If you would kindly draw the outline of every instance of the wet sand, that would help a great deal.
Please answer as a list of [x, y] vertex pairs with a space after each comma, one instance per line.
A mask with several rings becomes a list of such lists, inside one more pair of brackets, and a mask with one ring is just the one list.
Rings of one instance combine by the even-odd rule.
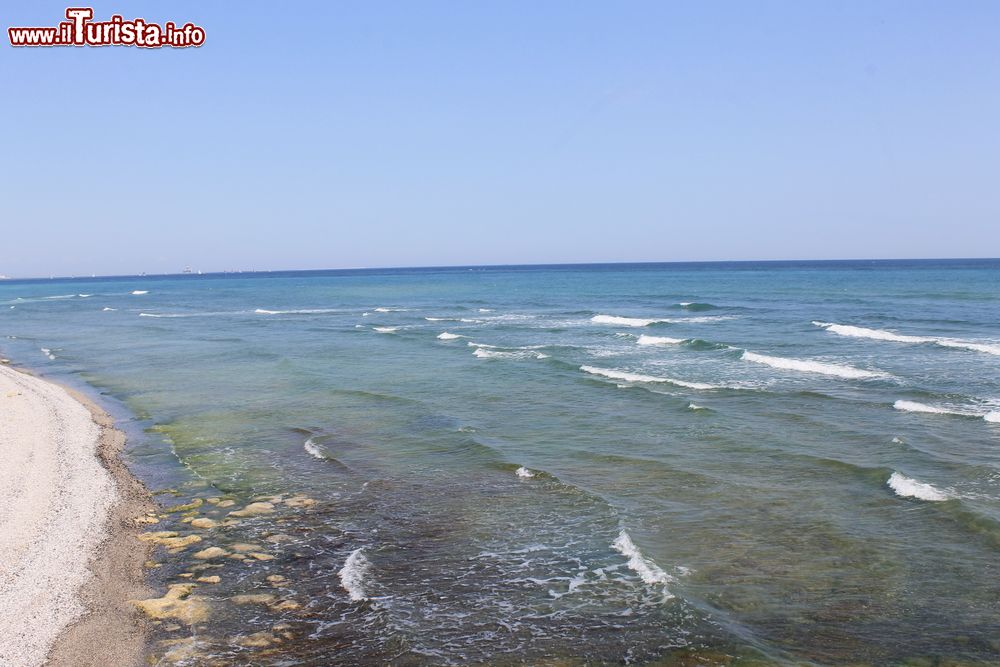
[[125, 436], [114, 428], [111, 418], [87, 399], [57, 385], [0, 364], [0, 482], [0, 665], [134, 665], [142, 662], [146, 633], [142, 616], [128, 601], [145, 593], [142, 568], [148, 548], [138, 540], [137, 518], [154, 509], [147, 491], [128, 471], [119, 458]]

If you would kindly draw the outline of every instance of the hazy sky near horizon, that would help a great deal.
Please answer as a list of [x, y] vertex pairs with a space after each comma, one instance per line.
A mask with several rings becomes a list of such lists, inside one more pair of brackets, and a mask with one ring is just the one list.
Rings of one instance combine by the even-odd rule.
[[12, 49], [6, 39], [7, 26], [57, 25], [67, 4], [48, 1], [5, 3], [0, 74], [4, 158], [0, 173], [0, 274], [22, 276], [216, 270], [614, 261], [1000, 256], [1000, 2], [300, 2], [296, 3], [102, 2], [94, 5], [97, 20], [116, 13], [160, 23], [193, 21], [207, 29], [207, 43], [199, 49], [76, 48]]

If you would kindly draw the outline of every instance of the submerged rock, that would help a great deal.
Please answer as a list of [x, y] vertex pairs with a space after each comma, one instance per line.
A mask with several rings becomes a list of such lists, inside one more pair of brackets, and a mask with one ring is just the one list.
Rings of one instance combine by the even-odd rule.
[[200, 498], [196, 498], [188, 503], [169, 507], [164, 509], [164, 513], [172, 513], [190, 511], [199, 508], [204, 504], [204, 500]]
[[281, 640], [265, 630], [254, 634], [237, 637], [233, 639], [233, 643], [248, 648], [264, 648], [280, 642]]
[[295, 508], [310, 507], [318, 503], [318, 501], [301, 494], [298, 494], [285, 500], [284, 503], [286, 506]]
[[230, 512], [230, 516], [239, 517], [249, 517], [272, 513], [274, 510], [274, 505], [269, 502], [253, 502], [244, 507], [243, 509]]
[[253, 558], [260, 561], [264, 561], [273, 560], [275, 557], [269, 554], [258, 552], [252, 552], [247, 555]]
[[196, 558], [206, 560], [221, 557], [226, 555], [229, 553], [221, 548], [216, 546], [212, 546], [202, 550], [192, 555]]
[[197, 535], [191, 535], [180, 537], [175, 531], [160, 531], [139, 534], [139, 538], [144, 541], [149, 542], [163, 546], [171, 550], [180, 550], [192, 544], [200, 542], [203, 539]]
[[205, 576], [199, 577], [195, 580], [200, 583], [217, 584], [221, 582], [221, 577], [217, 575], [213, 575], [211, 576]]
[[237, 595], [231, 598], [231, 601], [235, 604], [239, 605], [258, 604], [269, 604], [275, 601], [276, 597], [274, 594], [268, 593], [258, 593], [256, 594], [247, 594]]
[[201, 657], [201, 651], [210, 644], [199, 637], [187, 637], [179, 639], [166, 640], [159, 643], [159, 647], [166, 650], [155, 663], [158, 665], [171, 665], [194, 664], [195, 660]]
[[144, 600], [132, 600], [131, 603], [141, 610], [149, 617], [155, 619], [161, 619], [172, 618], [187, 624], [192, 625], [205, 621], [209, 615], [210, 607], [207, 601], [201, 597], [190, 594], [196, 588], [196, 584], [184, 583], [170, 585], [166, 594], [160, 598], [152, 598]]
[[190, 526], [201, 529], [210, 529], [215, 527], [218, 525], [217, 522], [212, 519], [208, 518], [195, 518], [190, 521]]
[[282, 600], [276, 604], [271, 606], [271, 609], [278, 612], [293, 611], [299, 609], [301, 606], [297, 601], [293, 600]]

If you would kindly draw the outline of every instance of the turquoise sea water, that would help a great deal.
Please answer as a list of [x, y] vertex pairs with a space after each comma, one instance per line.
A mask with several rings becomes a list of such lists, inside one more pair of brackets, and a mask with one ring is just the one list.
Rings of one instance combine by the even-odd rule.
[[[15, 281], [0, 282], [0, 349], [19, 364], [98, 389], [130, 429], [130, 462], [166, 505], [219, 496], [237, 503], [227, 510], [209, 502], [196, 512], [217, 520], [259, 496], [304, 494], [316, 504], [277, 503], [274, 513], [198, 533], [173, 512], [154, 528], [204, 535], [203, 543], [173, 554], [159, 553], [150, 580], [160, 586], [179, 581], [205, 545], [257, 544], [271, 560], [224, 558], [210, 566], [223, 582], [198, 586], [214, 612], [204, 623], [158, 625], [154, 654], [196, 636], [197, 659], [239, 664], [588, 662], [592, 663], [773, 664], [1000, 663], [1000, 260], [951, 261], [766, 263], [467, 268]], [[236, 605], [232, 595], [264, 592], [294, 605]], [[254, 645], [244, 637], [258, 631], [272, 638]]]

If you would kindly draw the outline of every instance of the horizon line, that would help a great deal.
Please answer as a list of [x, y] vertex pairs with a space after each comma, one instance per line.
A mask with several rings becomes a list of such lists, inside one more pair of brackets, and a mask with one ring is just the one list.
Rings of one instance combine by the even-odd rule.
[[211, 276], [278, 273], [302, 273], [376, 271], [483, 269], [609, 266], [739, 264], [819, 263], [884, 262], [980, 261], [1000, 261], [1000, 257], [913, 257], [909, 258], [847, 258], [825, 259], [752, 259], [726, 260], [666, 260], [577, 262], [488, 264], [453, 264], [397, 266], [365, 266], [330, 268], [315, 268], [241, 269], [206, 271], [194, 271], [186, 270], [161, 273], [68, 275], [30, 276], [7, 276], [0, 273], [0, 282], [11, 282], [41, 280], [80, 280], [122, 278], [142, 278], [194, 276]]

